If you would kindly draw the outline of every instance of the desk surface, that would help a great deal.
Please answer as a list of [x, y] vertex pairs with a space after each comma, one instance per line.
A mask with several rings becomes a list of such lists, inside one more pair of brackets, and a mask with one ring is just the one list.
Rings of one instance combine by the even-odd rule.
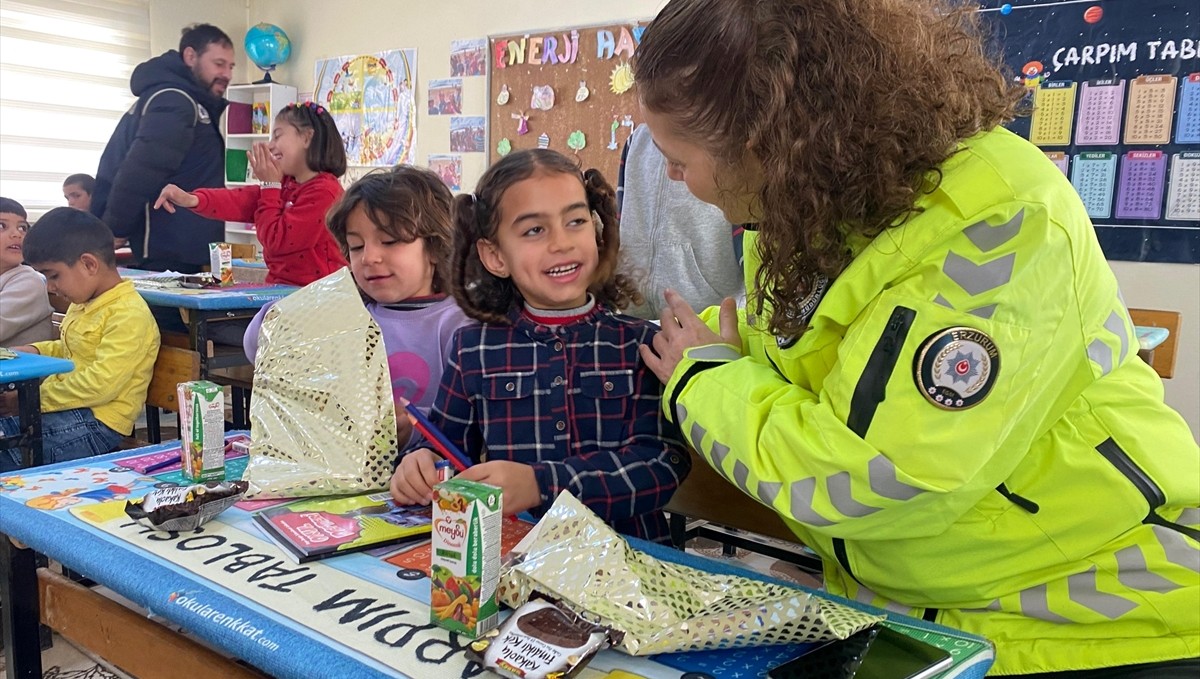
[[232, 286], [194, 289], [190, 288], [152, 288], [139, 285], [138, 279], [155, 276], [155, 272], [121, 268], [120, 272], [123, 278], [133, 280], [137, 291], [148, 305], [203, 310], [256, 309], [285, 297], [299, 289], [295, 286], [263, 283], [239, 283]]
[[[146, 493], [155, 485], [178, 480], [178, 470], [142, 476], [143, 458], [170, 450], [178, 444], [165, 444], [30, 470], [0, 479], [0, 531], [65, 564], [222, 649], [277, 677], [310, 677], [315, 666], [323, 675], [343, 678], [397, 676], [428, 677], [474, 676], [477, 669], [463, 655], [468, 641], [428, 623], [429, 581], [383, 560], [411, 547], [391, 547], [296, 566], [258, 533], [250, 514], [263, 503], [242, 503], [192, 534], [161, 533], [140, 528], [123, 516], [124, 499]], [[620, 668], [648, 679], [678, 679], [688, 671], [705, 670], [719, 678], [734, 666], [761, 670], [798, 655], [802, 647], [788, 646], [640, 657], [606, 651], [595, 658], [581, 679], [603, 677], [603, 672]], [[991, 663], [991, 653], [978, 640], [916, 620], [888, 614], [889, 622], [909, 627], [910, 633], [935, 635], [976, 649], [953, 669], [956, 677], [981, 678]], [[769, 579], [725, 564], [638, 541], [630, 541], [656, 557], [718, 573], [735, 573], [762, 580]], [[240, 475], [245, 459], [234, 459], [226, 465], [231, 476]], [[854, 602], [843, 603], [884, 614]]]
[[70, 360], [25, 353], [21, 352], [14, 352], [18, 354], [17, 358], [0, 360], [0, 381], [20, 381], [45, 377], [55, 374], [69, 372], [74, 369], [74, 363]]

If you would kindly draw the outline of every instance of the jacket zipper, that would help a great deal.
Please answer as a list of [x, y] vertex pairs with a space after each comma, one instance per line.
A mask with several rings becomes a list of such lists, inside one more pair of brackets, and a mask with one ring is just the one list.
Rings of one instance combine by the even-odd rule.
[[[879, 404], [885, 400], [887, 383], [891, 376], [905, 341], [916, 316], [915, 310], [898, 305], [893, 311], [865, 366], [852, 396], [847, 421], [848, 428], [861, 438], [865, 438]], [[844, 539], [834, 537], [833, 542], [834, 553], [843, 570], [857, 581], [850, 566]]]
[[1200, 531], [1167, 520], [1158, 515], [1156, 510], [1166, 503], [1165, 494], [1144, 471], [1139, 468], [1123, 449], [1110, 437], [1096, 446], [1096, 450], [1116, 468], [1118, 472], [1125, 476], [1148, 503], [1149, 509], [1147, 516], [1143, 519], [1143, 523], [1159, 525], [1184, 534], [1196, 540], [1200, 540]]

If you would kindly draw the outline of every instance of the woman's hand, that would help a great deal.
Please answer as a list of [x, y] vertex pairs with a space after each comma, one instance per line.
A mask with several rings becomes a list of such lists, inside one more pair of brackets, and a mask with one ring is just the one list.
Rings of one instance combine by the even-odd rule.
[[422, 448], [412, 451], [403, 457], [390, 482], [390, 492], [393, 499], [400, 505], [430, 505], [432, 498], [432, 486], [440, 481], [435, 465], [441, 458], [429, 449]]
[[277, 183], [282, 182], [284, 176], [276, 158], [270, 150], [268, 144], [261, 142], [256, 142], [247, 157], [255, 177], [260, 181], [266, 183]]
[[676, 367], [682, 359], [685, 351], [691, 348], [723, 343], [734, 345], [740, 352], [742, 343], [738, 327], [736, 302], [731, 298], [725, 298], [720, 305], [719, 319], [720, 335], [713, 332], [697, 315], [686, 301], [675, 290], [667, 289], [663, 294], [667, 304], [660, 317], [661, 329], [652, 340], [653, 349], [650, 345], [642, 345], [639, 350], [643, 360], [664, 385], [669, 381]]
[[178, 205], [187, 208], [194, 208], [199, 204], [199, 200], [197, 196], [184, 190], [173, 184], [168, 184], [162, 190], [153, 207], [156, 209], [163, 208], [169, 213], [175, 213], [175, 206]]
[[490, 461], [477, 464], [458, 474], [454, 477], [499, 486], [503, 492], [503, 510], [505, 515], [514, 515], [541, 505], [541, 493], [532, 467], [522, 463], [507, 461]]

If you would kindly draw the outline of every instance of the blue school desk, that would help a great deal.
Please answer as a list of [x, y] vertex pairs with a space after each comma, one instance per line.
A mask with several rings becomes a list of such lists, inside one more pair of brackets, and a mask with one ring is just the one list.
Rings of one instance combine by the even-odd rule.
[[[178, 449], [176, 442], [30, 470], [0, 478], [0, 570], [3, 574], [4, 617], [9, 677], [41, 677], [36, 624], [39, 611], [48, 624], [82, 645], [98, 639], [96, 651], [132, 674], [187, 675], [254, 677], [262, 675], [219, 657], [173, 631], [43, 569], [35, 571], [33, 549], [106, 586], [157, 616], [264, 673], [280, 678], [473, 677], [482, 673], [464, 656], [468, 641], [428, 623], [429, 582], [423, 575], [384, 560], [410, 547], [389, 547], [296, 565], [259, 533], [250, 513], [255, 507], [235, 506], [198, 530], [187, 534], [163, 533], [139, 527], [123, 515], [124, 498], [142, 495], [155, 485], [181, 480], [169, 467], [148, 477], [139, 472]], [[597, 655], [579, 679], [600, 679], [616, 668], [646, 679], [755, 677], [805, 650], [799, 645], [633, 657], [610, 650]], [[839, 599], [844, 604], [888, 616], [889, 624], [920, 638], [936, 638], [955, 656], [956, 665], [945, 675], [961, 679], [981, 679], [992, 662], [991, 646], [976, 637]], [[727, 564], [638, 541], [630, 541], [656, 557], [718, 573], [736, 573], [764, 581], [769, 579]], [[227, 476], [241, 476], [246, 458], [227, 458]], [[169, 665], [145, 665], [168, 648]], [[76, 602], [91, 598], [99, 613]], [[105, 631], [89, 636], [89, 629], [99, 624]], [[196, 662], [208, 663], [203, 669], [187, 666]], [[60, 611], [71, 601], [71, 615]]]
[[40, 384], [45, 377], [74, 370], [74, 363], [69, 360], [19, 352], [17, 358], [0, 360], [0, 391], [17, 391], [18, 399], [20, 432], [17, 436], [0, 437], [0, 449], [19, 447], [22, 452], [22, 467], [40, 466], [43, 462], [40, 391]]

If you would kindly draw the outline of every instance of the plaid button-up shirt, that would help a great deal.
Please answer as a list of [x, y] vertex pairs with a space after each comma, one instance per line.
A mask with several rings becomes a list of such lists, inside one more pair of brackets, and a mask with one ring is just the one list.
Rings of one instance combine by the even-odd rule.
[[[538, 516], [547, 511], [561, 490], [568, 490], [620, 533], [663, 542], [669, 535], [662, 509], [690, 469], [690, 457], [677, 428], [663, 417], [660, 408], [662, 385], [640, 360], [637, 347], [651, 339], [658, 329], [649, 322], [618, 315], [599, 305], [581, 318], [563, 325], [543, 325], [516, 311], [510, 317], [512, 325], [485, 324], [457, 330], [430, 420], [473, 459], [510, 460], [532, 466], [540, 489], [542, 505], [532, 511]], [[408, 448], [428, 447], [421, 440]]]

